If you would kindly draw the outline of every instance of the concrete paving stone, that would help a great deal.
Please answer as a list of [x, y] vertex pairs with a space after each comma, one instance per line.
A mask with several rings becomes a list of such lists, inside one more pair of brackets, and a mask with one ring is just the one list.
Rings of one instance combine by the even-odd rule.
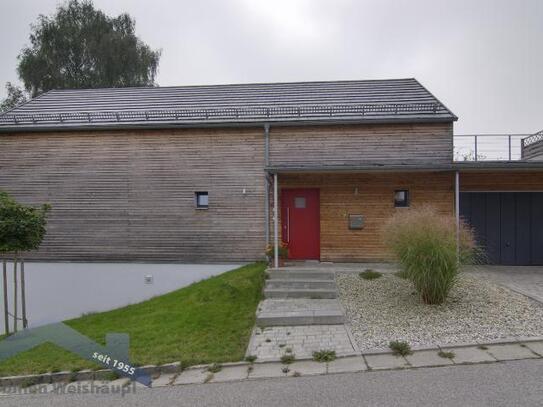
[[208, 375], [208, 372], [201, 368], [196, 369], [189, 369], [185, 370], [178, 375], [174, 381], [172, 385], [189, 384], [199, 384], [204, 383]]
[[280, 363], [257, 363], [253, 365], [253, 368], [249, 374], [248, 378], [264, 378], [283, 377], [287, 375], [281, 370], [286, 366]]
[[543, 341], [539, 341], [537, 342], [526, 342], [525, 345], [534, 352], [541, 356], [543, 356]]
[[452, 360], [447, 358], [443, 358], [438, 355], [438, 350], [428, 350], [416, 351], [411, 355], [405, 357], [412, 367], [417, 367], [438, 366], [451, 365], [453, 364]]
[[248, 376], [248, 365], [241, 365], [235, 366], [223, 367], [220, 372], [215, 373], [210, 382], [221, 382], [236, 381], [246, 379]]
[[372, 369], [378, 370], [383, 369], [395, 369], [408, 367], [406, 359], [400, 356], [395, 356], [391, 354], [377, 354], [373, 355], [364, 355], [367, 365]]
[[506, 344], [502, 345], [489, 345], [487, 351], [498, 360], [513, 360], [520, 359], [537, 358], [538, 356], [531, 351], [528, 347], [523, 347], [518, 344]]
[[352, 357], [339, 358], [333, 361], [328, 363], [327, 370], [328, 373], [358, 372], [367, 370], [368, 368], [362, 356], [356, 356]]
[[457, 364], [470, 363], [495, 362], [497, 360], [487, 352], [475, 346], [466, 347], [447, 348], [443, 351], [449, 352], [453, 352], [455, 355], [452, 361]]
[[302, 376], [326, 374], [326, 363], [322, 363], [314, 361], [299, 361], [292, 363], [289, 367], [290, 371], [287, 375], [291, 376], [295, 374], [295, 372], [299, 373]]
[[152, 381], [152, 387], [163, 387], [171, 384], [172, 380], [176, 377], [176, 374], [161, 374], [160, 376]]

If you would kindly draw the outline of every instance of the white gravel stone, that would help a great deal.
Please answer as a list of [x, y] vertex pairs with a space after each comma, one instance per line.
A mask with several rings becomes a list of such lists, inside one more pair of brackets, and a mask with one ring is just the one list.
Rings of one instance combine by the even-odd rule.
[[391, 340], [407, 341], [412, 347], [438, 344], [443, 345], [461, 343], [478, 343], [517, 336], [530, 337], [543, 335], [543, 305], [520, 294], [473, 276], [461, 275], [457, 284], [452, 290], [446, 302], [440, 305], [429, 305], [422, 303], [411, 283], [392, 274], [385, 274], [380, 278], [373, 280], [364, 280], [356, 274], [338, 273], [336, 279], [341, 301], [346, 311], [346, 316], [356, 341], [362, 351], [370, 349], [386, 349]]

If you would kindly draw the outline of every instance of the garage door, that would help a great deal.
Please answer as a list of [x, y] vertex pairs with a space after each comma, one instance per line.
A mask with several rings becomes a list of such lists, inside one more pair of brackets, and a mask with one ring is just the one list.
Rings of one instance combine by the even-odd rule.
[[466, 222], [474, 228], [478, 244], [485, 249], [487, 262], [491, 264], [516, 265], [543, 265], [543, 192], [465, 192], [460, 194], [460, 214]]

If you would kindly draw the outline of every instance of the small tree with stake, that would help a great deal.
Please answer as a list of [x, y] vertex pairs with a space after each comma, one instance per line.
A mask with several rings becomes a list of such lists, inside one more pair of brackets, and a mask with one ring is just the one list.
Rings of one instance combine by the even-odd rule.
[[13, 260], [13, 280], [14, 284], [13, 313], [13, 331], [17, 333], [18, 325], [18, 284], [17, 267], [20, 262], [22, 316], [23, 328], [27, 328], [25, 287], [23, 252], [38, 249], [46, 233], [47, 214], [50, 209], [50, 205], [44, 204], [39, 208], [23, 205], [17, 202], [5, 192], [0, 191], [0, 253], [4, 255], [3, 265], [4, 308], [5, 326], [5, 333], [9, 335], [7, 288], [7, 257], [12, 256]]

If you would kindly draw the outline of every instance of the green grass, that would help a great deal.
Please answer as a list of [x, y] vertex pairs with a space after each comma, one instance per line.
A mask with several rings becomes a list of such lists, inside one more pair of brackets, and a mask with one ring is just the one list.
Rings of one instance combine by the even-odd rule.
[[402, 270], [395, 272], [394, 275], [399, 278], [404, 279], [409, 279], [408, 273], [404, 270]]
[[382, 275], [382, 273], [378, 272], [375, 271], [370, 269], [366, 269], [364, 272], [360, 272], [359, 275], [362, 278], [366, 280], [373, 280], [381, 277]]
[[295, 360], [295, 355], [293, 354], [283, 354], [280, 359], [281, 363], [286, 364], [290, 364], [294, 362]]
[[336, 359], [336, 352], [333, 350], [319, 350], [321, 351], [317, 351], [313, 352], [312, 357], [313, 355], [313, 360], [319, 362], [330, 362]]
[[[83, 316], [64, 323], [105, 346], [105, 333], [128, 333], [130, 337], [130, 359], [136, 365], [159, 364], [181, 361], [183, 366], [206, 363], [218, 363], [242, 360], [246, 349], [255, 320], [255, 311], [261, 295], [266, 265], [262, 263], [255, 263], [196, 283], [175, 291], [146, 301], [110, 311]], [[0, 376], [17, 375], [53, 371], [74, 371], [84, 369], [96, 369], [101, 367], [52, 344], [47, 343], [13, 357], [0, 364]]]

